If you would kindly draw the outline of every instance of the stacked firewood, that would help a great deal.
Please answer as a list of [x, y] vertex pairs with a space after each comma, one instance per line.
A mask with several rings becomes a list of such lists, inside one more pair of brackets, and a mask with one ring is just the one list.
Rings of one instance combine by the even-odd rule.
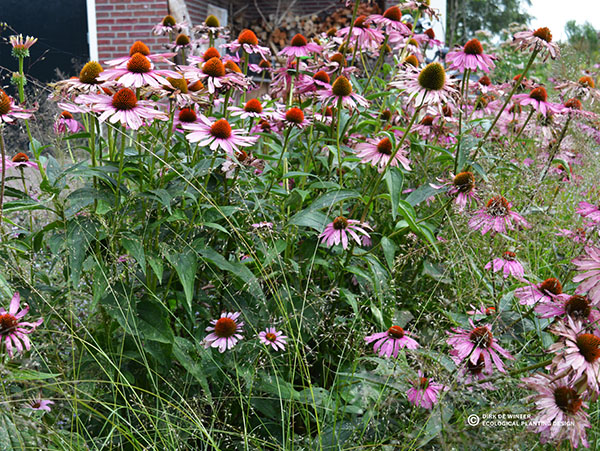
[[[241, 16], [234, 19], [234, 35], [243, 29], [248, 28], [255, 32], [260, 42], [267, 45], [276, 52], [288, 45], [291, 38], [298, 33], [310, 38], [314, 37], [333, 28], [341, 28], [349, 26], [352, 18], [352, 9], [343, 7], [335, 9], [335, 4], [333, 8], [309, 15], [299, 15], [292, 13], [288, 13], [280, 17], [270, 14], [251, 21], [246, 20]], [[364, 3], [359, 6], [357, 16], [381, 13], [377, 4], [371, 5]]]

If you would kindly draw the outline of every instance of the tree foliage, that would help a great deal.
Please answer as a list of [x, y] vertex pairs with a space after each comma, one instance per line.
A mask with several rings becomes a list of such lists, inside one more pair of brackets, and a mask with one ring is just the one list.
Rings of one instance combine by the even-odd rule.
[[530, 0], [448, 0], [447, 6], [446, 37], [446, 42], [451, 46], [458, 43], [462, 44], [472, 37], [476, 31], [483, 30], [498, 34], [511, 23], [525, 24], [532, 17], [524, 11], [524, 6], [530, 5]]
[[579, 25], [573, 20], [569, 20], [565, 26], [565, 31], [567, 35], [568, 41], [578, 52], [590, 55], [590, 56], [595, 53], [600, 49], [600, 42], [599, 31], [595, 29], [593, 25], [586, 21], [583, 25]]

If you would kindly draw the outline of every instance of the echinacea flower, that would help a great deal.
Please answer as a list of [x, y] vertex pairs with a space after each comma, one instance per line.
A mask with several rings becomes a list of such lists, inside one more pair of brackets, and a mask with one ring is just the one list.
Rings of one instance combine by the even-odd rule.
[[64, 97], [70, 94], [77, 93], [102, 93], [104, 84], [98, 77], [104, 70], [102, 66], [97, 61], [88, 61], [83, 67], [80, 72], [78, 77], [74, 77], [51, 84], [55, 92], [50, 96], [53, 98], [60, 97]]
[[600, 249], [592, 246], [586, 246], [584, 249], [587, 255], [576, 258], [572, 262], [580, 273], [573, 278], [573, 282], [581, 282], [579, 286], [574, 290], [578, 294], [587, 294], [594, 304], [600, 303]]
[[239, 129], [233, 129], [226, 119], [215, 120], [214, 122], [202, 115], [198, 115], [199, 121], [194, 123], [182, 123], [182, 129], [192, 132], [186, 135], [187, 140], [192, 143], [198, 142], [200, 146], [209, 146], [211, 150], [215, 151], [219, 148], [223, 149], [228, 155], [232, 156], [241, 149], [238, 147], [248, 147], [255, 143], [259, 136], [249, 136], [243, 131]]
[[599, 388], [600, 368], [600, 337], [595, 334], [586, 332], [580, 321], [575, 321], [569, 317], [566, 322], [560, 322], [556, 323], [552, 331], [559, 336], [560, 340], [549, 347], [549, 351], [556, 354], [553, 363], [559, 373], [566, 372], [573, 375], [573, 379], [577, 380], [582, 376], [586, 377], [588, 387], [594, 392], [598, 392]]
[[149, 60], [153, 62], [161, 62], [171, 65], [175, 64], [168, 59], [176, 55], [176, 53], [171, 52], [156, 54], [152, 54], [149, 48], [146, 44], [141, 41], [135, 41], [130, 48], [129, 55], [121, 57], [111, 60], [105, 62], [105, 64], [112, 67], [116, 66], [120, 66], [127, 63], [137, 52], [144, 56]]
[[0, 88], [0, 125], [3, 123], [11, 123], [18, 119], [27, 119], [31, 117], [35, 111], [35, 109], [27, 109], [14, 103], [14, 99], [10, 96], [6, 94], [7, 93]]
[[375, 50], [379, 48], [384, 39], [383, 33], [377, 29], [371, 28], [367, 22], [367, 16], [363, 15], [357, 17], [352, 27], [346, 27], [339, 29], [336, 35], [345, 40], [347, 40], [351, 31], [351, 34], [349, 40], [350, 45], [366, 50]]
[[581, 201], [578, 205], [576, 212], [583, 217], [591, 221], [595, 224], [600, 224], [600, 209], [598, 205], [595, 205], [585, 201]]
[[406, 347], [408, 349], [416, 349], [420, 346], [414, 339], [410, 338], [411, 333], [403, 329], [402, 327], [393, 325], [387, 331], [378, 333], [365, 337], [365, 342], [370, 343], [375, 342], [373, 348], [373, 352], [377, 353], [379, 356], [388, 358], [391, 357], [397, 358], [400, 350]]
[[292, 127], [303, 128], [307, 126], [311, 123], [306, 117], [302, 109], [297, 107], [293, 107], [284, 112], [275, 113], [274, 117], [283, 123], [286, 127]]
[[13, 35], [9, 37], [9, 41], [12, 47], [12, 55], [16, 58], [20, 58], [29, 57], [29, 48], [37, 42], [38, 38], [28, 36], [24, 39], [22, 34], [17, 35]]
[[271, 230], [272, 230], [273, 226], [273, 224], [272, 222], [262, 221], [263, 222], [255, 223], [251, 224], [252, 227], [256, 229], [261, 229], [265, 228]]
[[271, 109], [264, 108], [259, 99], [251, 99], [246, 102], [243, 108], [234, 106], [228, 108], [232, 116], [238, 116], [243, 119], [251, 118], [258, 119], [268, 118], [272, 114], [275, 112]]
[[474, 217], [469, 220], [469, 226], [474, 230], [480, 230], [481, 234], [485, 235], [488, 231], [492, 230], [499, 233], [504, 233], [507, 229], [514, 230], [513, 220], [519, 225], [526, 228], [530, 227], [529, 223], [519, 214], [511, 210], [511, 203], [502, 196], [497, 196], [490, 199], [485, 207], [477, 211]]
[[263, 60], [267, 60], [270, 56], [271, 52], [269, 48], [258, 45], [258, 39], [256, 35], [252, 30], [246, 29], [241, 31], [236, 40], [229, 44], [224, 45], [223, 47], [228, 48], [232, 53], [236, 53], [241, 48], [246, 54], [258, 54]]
[[26, 303], [22, 309], [20, 307], [20, 295], [17, 291], [13, 296], [8, 311], [0, 307], [0, 343], [4, 342], [8, 354], [11, 358], [14, 356], [13, 345], [19, 354], [23, 352], [23, 347], [27, 350], [31, 350], [31, 344], [27, 335], [31, 333], [43, 322], [43, 317], [33, 323], [20, 321], [29, 312], [29, 307]]
[[596, 323], [600, 318], [600, 314], [597, 310], [593, 309], [594, 306], [588, 297], [578, 295], [569, 296], [566, 301], [542, 302], [538, 303], [535, 308], [535, 312], [541, 318], [554, 318], [558, 317], [566, 319], [570, 318], [574, 321], [582, 321], [585, 323]]
[[183, 76], [177, 72], [171, 70], [155, 69], [153, 64], [149, 58], [139, 52], [132, 55], [128, 60], [112, 69], [107, 69], [98, 75], [98, 80], [105, 81], [114, 81], [120, 85], [127, 88], [133, 87], [138, 88], [145, 86], [149, 86], [158, 88], [169, 83], [166, 77], [179, 78]]
[[409, 402], [418, 407], [431, 410], [438, 401], [438, 397], [440, 393], [449, 389], [447, 386], [434, 382], [430, 379], [425, 377], [423, 373], [419, 370], [417, 379], [411, 381], [412, 387], [408, 390], [406, 394]]
[[547, 90], [542, 86], [535, 88], [528, 94], [516, 94], [512, 99], [515, 103], [522, 106], [531, 105], [533, 109], [544, 116], [550, 113], [560, 113], [563, 109], [563, 105], [552, 103], [547, 101]]
[[493, 61], [494, 57], [493, 55], [484, 54], [481, 42], [475, 38], [467, 42], [462, 49], [449, 52], [446, 57], [446, 62], [450, 69], [458, 70], [461, 73], [468, 69], [475, 71], [479, 69], [487, 73], [496, 66]]
[[238, 320], [242, 312], [237, 312], [233, 313], [229, 312], [223, 312], [219, 319], [210, 321], [211, 326], [207, 327], [206, 331], [211, 333], [204, 338], [204, 342], [205, 348], [213, 347], [214, 348], [218, 347], [221, 353], [225, 352], [225, 350], [232, 349], [242, 337], [243, 330], [242, 329], [244, 323]]
[[560, 56], [560, 51], [559, 46], [552, 42], [552, 35], [548, 27], [542, 27], [535, 30], [530, 30], [518, 32], [514, 35], [512, 44], [518, 49], [528, 49], [532, 51], [539, 51], [545, 61], [549, 55], [553, 60]]
[[38, 164], [34, 162], [29, 159], [28, 155], [23, 152], [19, 152], [10, 159], [7, 158], [6, 165], [7, 168], [18, 168], [22, 169], [28, 167], [34, 168], [39, 170]]
[[447, 193], [452, 196], [456, 196], [455, 202], [460, 212], [473, 202], [475, 202], [479, 199], [475, 185], [475, 178], [472, 172], [468, 171], [457, 173], [453, 178]]
[[562, 292], [562, 286], [559, 280], [555, 278], [549, 278], [538, 284], [531, 284], [527, 286], [516, 289], [514, 293], [514, 296], [519, 299], [521, 305], [531, 306], [540, 302], [551, 302], [555, 300], [565, 301], [570, 296]]
[[234, 72], [227, 72], [224, 64], [222, 60], [215, 56], [204, 63], [199, 71], [196, 67], [188, 66], [184, 73], [185, 78], [193, 82], [200, 79], [206, 86], [209, 93], [213, 94], [219, 90], [227, 90], [232, 88], [240, 90], [245, 90], [250, 86], [250, 82], [242, 73]]
[[511, 251], [504, 252], [502, 257], [498, 257], [489, 262], [485, 265], [485, 269], [491, 270], [495, 273], [501, 270], [503, 271], [503, 277], [507, 278], [511, 275], [519, 280], [524, 280], [524, 269], [521, 263], [516, 258], [516, 254]]
[[51, 409], [50, 405], [54, 404], [54, 401], [42, 399], [40, 398], [38, 399], [32, 399], [28, 401], [25, 405], [25, 407], [33, 410], [50, 412], [52, 410]]
[[369, 236], [369, 233], [364, 229], [372, 229], [367, 223], [361, 223], [361, 221], [349, 219], [342, 216], [338, 216], [330, 223], [326, 226], [324, 230], [319, 236], [321, 239], [321, 243], [325, 243], [330, 247], [341, 243], [344, 250], [348, 248], [348, 234], [360, 246], [361, 244], [360, 235], [364, 235]]
[[172, 33], [177, 33], [181, 31], [185, 28], [186, 24], [185, 22], [179, 24], [172, 15], [166, 15], [161, 21], [153, 27], [152, 32], [153, 34], [158, 36], [165, 35]]
[[488, 390], [495, 390], [495, 387], [489, 382], [480, 382], [490, 377], [493, 371], [486, 371], [485, 367], [485, 363], [483, 355], [480, 355], [476, 363], [472, 363], [470, 359], [465, 362], [454, 355], [451, 355], [451, 357], [459, 368], [459, 373], [461, 377], [461, 382], [468, 384], [467, 389], [472, 392], [473, 388], [472, 385], [476, 385], [481, 388]]
[[411, 65], [404, 66], [404, 70], [400, 73], [395, 81], [390, 82], [390, 86], [403, 90], [402, 95], [407, 95], [410, 103], [416, 107], [425, 106], [437, 107], [441, 111], [443, 106], [453, 101], [454, 97], [457, 95], [457, 91], [452, 81], [447, 75], [442, 65], [438, 62], [434, 62], [429, 64], [421, 70]]
[[[398, 167], [400, 163], [406, 171], [411, 171], [410, 162], [406, 156], [407, 152], [404, 148], [395, 151], [393, 142], [386, 136], [381, 139], [377, 139], [369, 138], [366, 142], [360, 143], [355, 146], [356, 154], [361, 159], [361, 163], [368, 163], [378, 168], [378, 172], [382, 172], [387, 167], [389, 162], [389, 166]], [[390, 163], [389, 160], [394, 156]]]
[[273, 327], [268, 327], [265, 331], [261, 331], [258, 335], [261, 342], [262, 343], [268, 346], [270, 345], [275, 351], [281, 350], [281, 351], [285, 350], [287, 336], [283, 335], [283, 332], [277, 330]]
[[476, 364], [483, 355], [485, 371], [489, 374], [493, 371], [493, 364], [501, 372], [506, 372], [503, 365], [500, 355], [508, 359], [514, 360], [513, 356], [499, 345], [491, 330], [491, 326], [487, 325], [476, 326], [470, 317], [471, 330], [467, 330], [460, 328], [452, 328], [453, 333], [447, 332], [451, 337], [447, 339], [447, 343], [452, 346], [451, 355], [453, 355], [461, 362], [468, 358], [472, 364]]
[[170, 49], [175, 52], [179, 52], [183, 50], [191, 50], [193, 47], [193, 43], [188, 35], [183, 33], [179, 33], [176, 37], [174, 42], [170, 45]]
[[288, 57], [288, 61], [292, 60], [296, 58], [307, 57], [314, 53], [318, 53], [322, 50], [321, 46], [313, 42], [309, 42], [304, 36], [300, 34], [296, 34], [291, 40], [289, 46], [283, 48], [279, 53], [280, 55], [284, 55]]
[[392, 31], [395, 31], [407, 36], [412, 34], [411, 29], [401, 21], [402, 17], [402, 10], [397, 6], [392, 6], [384, 11], [383, 15], [376, 14], [372, 14], [364, 21], [368, 24], [373, 23], [386, 30], [388, 34]]
[[82, 124], [75, 120], [73, 116], [70, 112], [66, 111], [62, 111], [53, 126], [54, 132], [57, 134], [63, 134], [67, 132], [72, 133], [76, 133], [84, 128]]
[[600, 90], [596, 89], [594, 79], [588, 75], [584, 75], [575, 82], [569, 80], [556, 85], [555, 89], [567, 97], [574, 97], [580, 100], [586, 100], [590, 99], [592, 103], [597, 100], [600, 100]]
[[589, 447], [585, 429], [590, 427], [588, 416], [584, 409], [588, 409], [588, 405], [584, 400], [573, 383], [571, 378], [565, 377], [557, 378], [554, 374], [547, 375], [538, 374], [523, 379], [524, 387], [537, 392], [526, 399], [534, 401], [537, 412], [535, 416], [529, 419], [530, 428], [540, 434], [540, 443], [554, 442], [559, 443], [565, 439], [570, 440], [572, 446], [576, 448], [581, 442], [585, 447]]
[[143, 125], [145, 121], [160, 120], [167, 120], [168, 118], [165, 113], [156, 109], [157, 104], [149, 100], [138, 100], [135, 93], [130, 88], [122, 88], [112, 96], [101, 94], [84, 94], [77, 97], [76, 102], [80, 104], [90, 104], [93, 112], [100, 113], [99, 119], [102, 123], [107, 120], [111, 123], [119, 122], [123, 125], [135, 130], [139, 129]]
[[342, 106], [356, 109], [358, 105], [365, 107], [369, 105], [368, 101], [363, 97], [353, 92], [352, 86], [349, 80], [344, 75], [339, 75], [331, 86], [318, 92], [319, 99], [323, 107], [332, 106], [336, 106], [341, 103]]

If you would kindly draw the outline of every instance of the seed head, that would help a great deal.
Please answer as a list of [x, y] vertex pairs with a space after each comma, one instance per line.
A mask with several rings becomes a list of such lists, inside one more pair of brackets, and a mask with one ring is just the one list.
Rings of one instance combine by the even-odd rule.
[[444, 87], [446, 78], [445, 70], [441, 64], [437, 62], [429, 63], [424, 69], [422, 69], [418, 77], [418, 81], [421, 86], [426, 89], [431, 90], [440, 90]]

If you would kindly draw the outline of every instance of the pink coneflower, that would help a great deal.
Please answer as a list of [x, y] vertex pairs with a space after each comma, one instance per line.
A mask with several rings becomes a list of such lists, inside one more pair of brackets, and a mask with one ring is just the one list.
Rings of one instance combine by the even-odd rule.
[[330, 75], [324, 70], [320, 70], [315, 72], [312, 77], [301, 76], [296, 86], [297, 94], [304, 94], [317, 91], [317, 90], [328, 89], [332, 88], [330, 82], [331, 82]]
[[53, 126], [54, 130], [56, 134], [63, 134], [67, 132], [72, 133], [76, 133], [84, 128], [82, 124], [75, 120], [73, 116], [70, 112], [66, 111], [62, 111]]
[[594, 310], [591, 302], [588, 297], [577, 295], [573, 295], [563, 302], [541, 302], [536, 305], [535, 311], [540, 318], [554, 318], [559, 317], [570, 318], [575, 321], [582, 321], [586, 323], [596, 323], [600, 318], [600, 313], [596, 310]]
[[28, 36], [24, 39], [22, 34], [17, 35], [13, 35], [9, 37], [9, 41], [12, 48], [12, 55], [17, 58], [29, 57], [29, 48], [37, 42], [38, 38]]
[[17, 353], [23, 353], [23, 345], [27, 351], [31, 349], [31, 344], [27, 335], [31, 333], [43, 322], [43, 317], [33, 323], [19, 321], [29, 312], [29, 307], [26, 303], [20, 310], [20, 295], [17, 291], [12, 297], [8, 312], [3, 308], [0, 307], [0, 343], [4, 342], [8, 355], [12, 358], [14, 355], [13, 350], [13, 346], [17, 349]]
[[583, 75], [577, 82], [573, 81], [566, 81], [555, 86], [555, 89], [567, 97], [574, 97], [581, 100], [591, 99], [592, 103], [596, 100], [600, 100], [600, 91], [595, 88], [595, 81], [590, 75]]
[[412, 65], [406, 65], [396, 80], [391, 82], [390, 86], [403, 90], [403, 94], [408, 95], [409, 102], [416, 107], [423, 106], [431, 106], [436, 107], [441, 110], [443, 106], [451, 102], [456, 95], [457, 91], [452, 82], [448, 77], [443, 67], [440, 63], [434, 62], [420, 70]]
[[574, 230], [564, 229], [558, 229], [559, 231], [554, 235], [559, 236], [563, 236], [568, 238], [574, 242], [582, 244], [587, 242], [588, 237], [587, 236], [586, 228], [582, 227], [579, 227]]
[[186, 137], [189, 142], [198, 142], [200, 146], [210, 146], [210, 150], [216, 151], [219, 147], [231, 156], [240, 151], [239, 147], [248, 147], [255, 143], [259, 136], [247, 136], [244, 131], [237, 129], [233, 129], [227, 120], [223, 119], [213, 121], [200, 114], [198, 123], [183, 123], [182, 126], [186, 131], [192, 131]]
[[330, 247], [341, 243], [344, 250], [348, 248], [348, 233], [360, 247], [361, 244], [360, 235], [364, 235], [369, 236], [369, 233], [364, 229], [372, 229], [367, 223], [362, 223], [357, 220], [348, 219], [342, 216], [338, 216], [330, 223], [326, 226], [324, 230], [318, 237], [322, 238], [321, 243], [325, 243]]
[[579, 379], [582, 375], [586, 377], [588, 386], [593, 392], [598, 392], [599, 388], [598, 380], [600, 377], [600, 337], [594, 334], [585, 332], [580, 321], [575, 321], [569, 317], [566, 322], [560, 322], [556, 323], [552, 331], [562, 339], [548, 347], [550, 352], [556, 353], [553, 363], [559, 373], [564, 371], [568, 374], [573, 373], [574, 380]]
[[176, 71], [155, 69], [153, 63], [144, 55], [138, 52], [133, 55], [125, 62], [113, 69], [107, 69], [98, 75], [98, 80], [105, 81], [114, 81], [124, 87], [132, 87], [139, 88], [145, 86], [151, 86], [159, 89], [163, 85], [168, 85], [169, 83], [166, 77], [179, 78], [183, 76]]
[[529, 419], [530, 427], [533, 431], [541, 434], [540, 439], [541, 443], [546, 443], [552, 441], [558, 443], [565, 439], [569, 439], [572, 445], [576, 448], [580, 442], [586, 447], [588, 446], [585, 429], [590, 427], [587, 414], [583, 409], [588, 408], [588, 404], [584, 401], [569, 377], [558, 378], [554, 375], [537, 374], [523, 379], [524, 387], [537, 392], [526, 399], [534, 401], [538, 411], [537, 415]]
[[481, 355], [483, 355], [485, 371], [490, 374], [493, 370], [493, 364], [501, 372], [505, 372], [504, 366], [498, 354], [508, 359], [514, 360], [514, 357], [500, 346], [491, 331], [491, 326], [487, 325], [483, 325], [476, 327], [471, 317], [469, 321], [472, 327], [470, 331], [459, 328], [452, 328], [453, 334], [446, 332], [451, 336], [447, 339], [447, 343], [453, 347], [451, 354], [462, 362], [467, 357], [472, 364], [477, 364]]
[[269, 48], [260, 46], [258, 44], [258, 39], [255, 33], [252, 30], [246, 29], [241, 31], [236, 40], [229, 44], [224, 45], [223, 47], [228, 48], [232, 53], [236, 53], [240, 48], [249, 55], [254, 53], [260, 55], [263, 60], [267, 60], [270, 56], [271, 52]]
[[54, 401], [49, 400], [45, 400], [40, 398], [38, 399], [33, 399], [28, 401], [25, 405], [25, 407], [33, 410], [50, 412], [52, 410], [51, 409], [50, 405], [54, 404]]
[[213, 94], [219, 90], [227, 90], [233, 88], [240, 90], [244, 90], [248, 88], [250, 83], [243, 74], [236, 72], [227, 72], [226, 68], [221, 59], [217, 57], [213, 57], [203, 64], [201, 70], [194, 67], [189, 67], [184, 72], [184, 76], [191, 81], [201, 80], [207, 87], [209, 93]]
[[524, 280], [524, 269], [522, 265], [516, 258], [516, 253], [509, 251], [505, 251], [502, 257], [495, 258], [491, 261], [486, 264], [485, 269], [492, 269], [494, 273], [495, 273], [501, 270], [503, 271], [503, 277], [507, 278], [511, 275], [519, 280]]
[[180, 52], [183, 50], [189, 50], [193, 49], [194, 45], [190, 38], [187, 34], [181, 33], [176, 36], [175, 41], [171, 43], [169, 47], [172, 51], [176, 52]]
[[438, 396], [441, 392], [450, 389], [446, 386], [432, 381], [431, 379], [425, 378], [423, 373], [419, 369], [418, 374], [419, 378], [411, 381], [412, 387], [408, 390], [406, 394], [409, 402], [414, 405], [426, 409], [432, 409], [434, 405], [438, 403]]
[[410, 0], [401, 4], [403, 10], [411, 10], [418, 11], [421, 16], [426, 16], [430, 19], [434, 18], [439, 19], [439, 12], [437, 9], [431, 8], [430, 4], [430, 0]]
[[11, 123], [18, 119], [27, 119], [31, 117], [35, 111], [35, 109], [26, 109], [21, 106], [16, 105], [13, 98], [5, 93], [1, 88], [0, 91], [0, 125], [3, 123]]
[[283, 332], [277, 330], [273, 327], [269, 327], [265, 331], [261, 331], [258, 335], [261, 342], [262, 343], [268, 346], [270, 345], [276, 351], [280, 350], [282, 351], [285, 349], [287, 336], [283, 335]]
[[229, 107], [228, 108], [232, 116], [238, 116], [243, 119], [253, 118], [256, 119], [261, 119], [270, 117], [275, 111], [269, 108], [265, 108], [258, 99], [251, 99], [246, 102], [243, 108], [235, 106]]
[[367, 107], [369, 103], [365, 98], [353, 92], [352, 86], [349, 80], [344, 75], [339, 75], [330, 87], [323, 90], [318, 91], [318, 97], [323, 107], [331, 106], [336, 107], [340, 101], [342, 106], [355, 109], [359, 106]]
[[84, 65], [80, 72], [78, 77], [73, 77], [69, 79], [60, 81], [51, 85], [55, 91], [52, 95], [53, 99], [58, 96], [63, 97], [72, 93], [99, 93], [103, 92], [103, 83], [98, 78], [99, 74], [104, 70], [98, 62], [94, 61], [90, 61]]
[[600, 302], [600, 249], [592, 246], [586, 246], [585, 249], [587, 256], [581, 256], [573, 260], [572, 262], [576, 267], [577, 271], [582, 272], [573, 278], [573, 282], [582, 282], [574, 291], [578, 294], [583, 294], [587, 293], [588, 297], [596, 304]]
[[521, 305], [531, 306], [540, 302], [551, 302], [555, 300], [566, 301], [569, 297], [569, 295], [563, 293], [561, 284], [559, 280], [555, 278], [549, 278], [538, 284], [531, 284], [528, 286], [515, 289], [514, 296], [519, 299]]
[[167, 35], [173, 33], [178, 33], [184, 29], [187, 25], [185, 22], [181, 23], [177, 23], [176, 19], [170, 15], [166, 15], [161, 21], [153, 27], [152, 32], [155, 35]]
[[478, 69], [482, 70], [487, 73], [496, 66], [493, 61], [495, 57], [492, 55], [484, 54], [482, 45], [478, 39], [474, 38], [467, 42], [462, 49], [450, 52], [446, 55], [446, 62], [449, 68], [463, 72], [467, 69], [474, 71]]
[[219, 352], [223, 353], [226, 350], [231, 349], [243, 338], [241, 334], [244, 323], [237, 321], [241, 314], [241, 312], [237, 312], [233, 313], [229, 312], [223, 312], [218, 320], [210, 320], [211, 326], [207, 327], [206, 331], [211, 333], [204, 338], [204, 342], [205, 348], [213, 347], [214, 348], [219, 347]]
[[[476, 384], [476, 386], [487, 390], [495, 390], [495, 387], [489, 382], [479, 382], [488, 378], [492, 373], [494, 371], [485, 371], [485, 363], [483, 355], [480, 355], [476, 363], [472, 363], [469, 359], [465, 362], [454, 355], [450, 355], [451, 358], [459, 369], [459, 373], [461, 377], [461, 382], [468, 384]], [[466, 388], [470, 391], [474, 390], [471, 385]]]
[[255, 175], [259, 175], [264, 171], [265, 161], [257, 158], [252, 155], [247, 153], [243, 150], [239, 150], [235, 155], [235, 159], [227, 153], [226, 160], [223, 164], [221, 169], [225, 174], [226, 178], [234, 178], [241, 169], [247, 169], [252, 171]]
[[30, 167], [39, 170], [38, 164], [34, 162], [29, 159], [28, 155], [22, 152], [20, 152], [10, 159], [7, 158], [6, 165], [7, 168], [23, 168]]
[[288, 61], [292, 60], [296, 58], [305, 57], [312, 55], [310, 54], [321, 52], [322, 48], [321, 46], [313, 42], [309, 42], [302, 34], [297, 34], [290, 40], [290, 46], [284, 47], [279, 53], [280, 55], [284, 55], [288, 56]]
[[545, 116], [549, 113], [559, 113], [563, 110], [563, 106], [559, 104], [555, 104], [547, 101], [547, 90], [541, 86], [536, 88], [535, 88], [528, 94], [518, 94], [512, 97], [513, 102], [522, 106], [530, 105], [539, 113]]
[[410, 338], [411, 333], [403, 329], [402, 327], [393, 325], [387, 331], [378, 333], [365, 337], [365, 342], [370, 343], [374, 342], [373, 351], [382, 357], [392, 357], [397, 358], [400, 350], [406, 347], [408, 349], [416, 349], [420, 346], [414, 339]]
[[531, 30], [518, 32], [514, 35], [512, 44], [518, 49], [528, 49], [532, 51], [537, 50], [539, 51], [545, 61], [549, 55], [552, 59], [556, 59], [560, 54], [560, 50], [558, 46], [552, 42], [552, 35], [550, 31], [546, 26], [533, 31]]
[[373, 14], [368, 17], [365, 22], [368, 24], [373, 23], [386, 30], [387, 33], [395, 31], [407, 36], [412, 34], [412, 30], [405, 24], [401, 21], [402, 15], [401, 9], [397, 6], [393, 6], [387, 9], [386, 9], [383, 15]]
[[[383, 33], [377, 29], [371, 28], [367, 22], [367, 16], [362, 15], [357, 17], [352, 28], [352, 33], [349, 41], [351, 45], [357, 46], [360, 48], [374, 50], [379, 48], [384, 39]], [[337, 32], [337, 36], [345, 40], [346, 40], [350, 31], [351, 27], [344, 27]]]
[[182, 131], [183, 129], [184, 124], [200, 123], [200, 116], [195, 107], [188, 107], [186, 108], [182, 108], [174, 115], [173, 122], [173, 128]]
[[262, 221], [264, 222], [255, 223], [251, 224], [252, 227], [256, 229], [261, 229], [265, 228], [269, 230], [272, 230], [273, 226], [273, 223], [271, 222]]
[[154, 108], [157, 104], [155, 102], [146, 100], [138, 100], [135, 93], [130, 88], [123, 88], [111, 96], [107, 95], [93, 94], [81, 95], [76, 98], [76, 102], [82, 104], [91, 104], [93, 112], [100, 113], [99, 120], [103, 123], [106, 119], [111, 123], [119, 122], [123, 125], [135, 130], [139, 129], [144, 124], [144, 120], [150, 121], [155, 120], [167, 120], [168, 118], [165, 113]]
[[452, 196], [456, 196], [455, 203], [458, 207], [459, 211], [463, 211], [470, 204], [479, 200], [475, 186], [475, 178], [472, 172], [468, 171], [464, 171], [459, 173], [453, 177], [451, 184], [448, 190], [448, 194]]
[[380, 139], [369, 139], [365, 142], [357, 144], [355, 148], [357, 156], [361, 159], [361, 163], [368, 163], [378, 168], [379, 173], [383, 171], [394, 154], [393, 160], [388, 165], [398, 167], [400, 163], [406, 171], [411, 171], [410, 162], [406, 156], [407, 154], [406, 149], [401, 149], [395, 152], [394, 145], [388, 137]]
[[600, 209], [598, 205], [595, 205], [585, 201], [581, 201], [578, 205], [578, 207], [575, 212], [591, 221], [595, 224], [600, 224]]
[[304, 113], [299, 107], [293, 107], [284, 112], [275, 113], [274, 117], [283, 123], [287, 127], [292, 127], [303, 128], [311, 124], [311, 121], [307, 119]]
[[149, 60], [153, 62], [160, 62], [172, 65], [175, 64], [168, 59], [176, 55], [177, 54], [172, 52], [157, 54], [152, 54], [148, 46], [141, 41], [135, 41], [130, 48], [129, 56], [125, 56], [111, 60], [105, 62], [105, 64], [112, 67], [121, 65], [125, 64], [137, 53], [139, 53], [146, 57]]
[[530, 227], [527, 221], [519, 214], [511, 210], [511, 203], [501, 196], [497, 196], [490, 199], [484, 208], [476, 212], [474, 217], [469, 220], [469, 226], [474, 230], [480, 230], [481, 234], [485, 235], [488, 231], [492, 230], [499, 233], [504, 233], [507, 229], [514, 230], [513, 220], [519, 225], [526, 228]]

